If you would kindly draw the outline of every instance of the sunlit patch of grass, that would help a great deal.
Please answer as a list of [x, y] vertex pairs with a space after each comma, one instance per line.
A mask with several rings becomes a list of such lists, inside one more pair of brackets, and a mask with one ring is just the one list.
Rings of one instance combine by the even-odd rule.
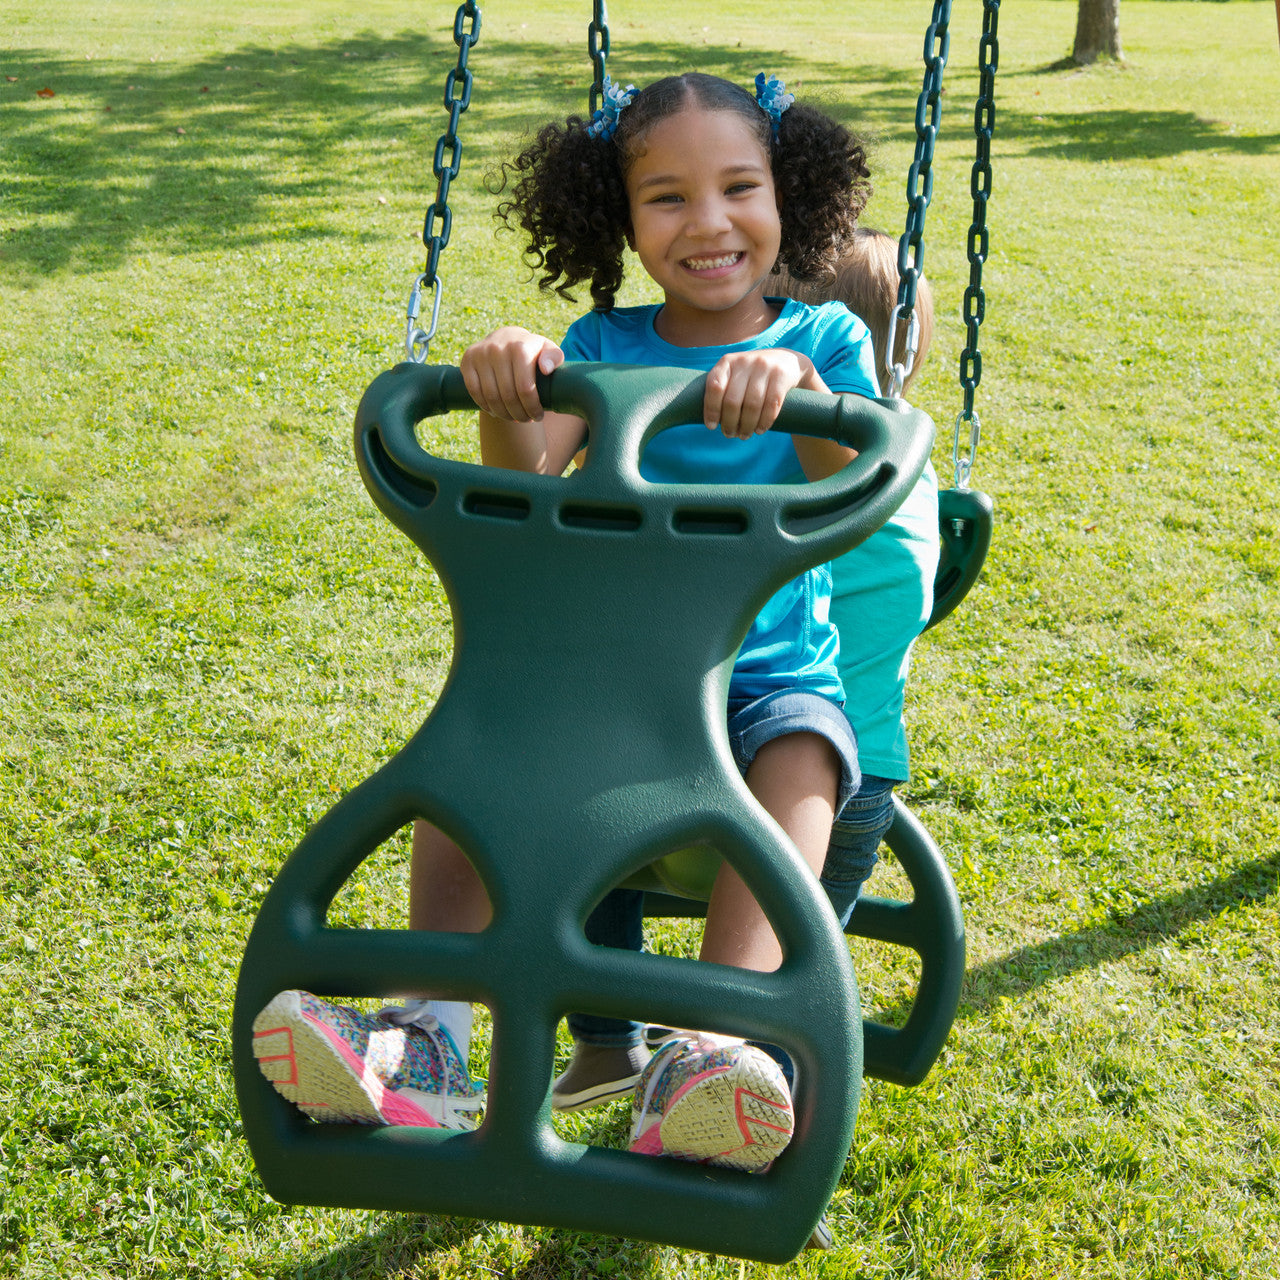
[[[0, 100], [0, 664], [0, 1031], [0, 1275], [106, 1277], [764, 1277], [764, 1267], [599, 1237], [468, 1221], [282, 1207], [266, 1197], [251, 1166], [232, 1092], [226, 1035], [239, 954], [270, 877], [313, 821], [396, 750], [430, 710], [451, 661], [450, 612], [432, 572], [365, 497], [350, 456], [351, 418], [364, 385], [398, 356], [404, 301], [416, 270], [444, 72], [456, 59], [447, 13], [408, 14], [388, 4], [166, 6], [18, 3], [5, 9]], [[917, 648], [910, 712], [916, 774], [906, 794], [947, 853], [967, 912], [970, 966], [958, 1020], [939, 1064], [915, 1091], [868, 1081], [852, 1152], [831, 1215], [840, 1248], [792, 1263], [796, 1277], [1267, 1279], [1280, 1271], [1280, 1033], [1273, 979], [1280, 961], [1275, 386], [1280, 385], [1277, 114], [1272, 6], [1125, 0], [1125, 68], [1054, 72], [1074, 33], [1074, 6], [1031, 0], [1003, 13], [977, 480], [996, 495], [999, 526], [989, 566], [965, 606]], [[867, 221], [901, 226], [924, 14], [870, 2], [837, 24], [821, 5], [786, 10], [754, 0], [706, 11], [636, 0], [612, 13], [616, 74], [639, 81], [690, 62], [746, 80], [765, 67], [817, 94], [871, 136], [878, 188]], [[579, 309], [536, 292], [510, 238], [493, 238], [483, 176], [533, 124], [586, 102], [585, 11], [528, 5], [486, 10], [445, 275], [440, 363], [501, 321], [559, 334]], [[978, 10], [957, 11], [926, 263], [939, 300], [939, 331], [916, 395], [941, 424], [937, 464], [947, 480], [970, 203], [967, 166]], [[403, 920], [403, 841], [363, 869], [336, 908], [347, 924]], [[899, 1015], [914, 972], [910, 958], [859, 942], [854, 954], [869, 1009]], [[470, 424], [458, 415], [429, 424], [424, 442], [451, 457], [475, 457]], [[626, 1107], [571, 1119], [578, 1135], [619, 1146]], [[697, 945], [688, 925], [657, 926], [653, 947], [687, 954]], [[487, 1069], [483, 1012], [474, 1066]], [[901, 888], [887, 867], [872, 891]]]

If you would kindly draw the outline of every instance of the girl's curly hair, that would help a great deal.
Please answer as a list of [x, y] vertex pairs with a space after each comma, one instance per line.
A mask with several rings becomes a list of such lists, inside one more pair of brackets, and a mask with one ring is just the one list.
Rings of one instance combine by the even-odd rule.
[[776, 139], [768, 118], [749, 91], [719, 77], [693, 72], [658, 80], [641, 91], [621, 114], [613, 139], [590, 136], [582, 116], [549, 124], [496, 176], [496, 190], [510, 189], [495, 214], [506, 226], [527, 236], [526, 261], [538, 276], [539, 287], [574, 301], [571, 288], [587, 281], [595, 308], [611, 309], [623, 276], [623, 256], [631, 223], [624, 176], [655, 123], [688, 108], [735, 111], [752, 127], [770, 159], [780, 212], [781, 238], [778, 263], [800, 280], [830, 279], [872, 190], [862, 141], [822, 112], [797, 102], [782, 114]]

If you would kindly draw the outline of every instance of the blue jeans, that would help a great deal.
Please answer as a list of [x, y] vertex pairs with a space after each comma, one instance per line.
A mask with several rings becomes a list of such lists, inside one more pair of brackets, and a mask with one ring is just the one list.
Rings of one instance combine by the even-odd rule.
[[873, 775], [863, 775], [860, 788], [849, 800], [833, 824], [831, 837], [820, 881], [829, 898], [842, 929], [847, 927], [863, 885], [870, 878], [878, 858], [878, 848], [893, 821], [893, 790], [897, 781]]
[[[856, 757], [856, 740], [840, 709], [815, 695], [786, 691], [729, 707], [730, 741], [736, 761], [743, 774], [764, 742], [795, 732], [816, 732], [832, 741], [841, 761], [842, 775], [838, 811], [820, 881], [843, 928], [847, 924], [864, 882], [872, 874], [881, 840], [893, 820], [892, 790], [896, 780], [859, 774]], [[643, 892], [615, 887], [594, 909], [585, 923], [586, 939], [593, 944], [637, 951], [643, 951]], [[585, 1044], [609, 1047], [629, 1047], [642, 1041], [642, 1023], [571, 1012], [566, 1019], [572, 1036]], [[777, 1057], [782, 1051], [763, 1046]], [[785, 1071], [791, 1068], [781, 1055]]]

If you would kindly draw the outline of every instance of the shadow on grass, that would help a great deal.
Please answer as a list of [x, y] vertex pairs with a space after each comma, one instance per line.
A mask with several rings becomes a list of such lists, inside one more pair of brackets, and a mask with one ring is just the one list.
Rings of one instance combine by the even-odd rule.
[[1003, 997], [1015, 998], [1060, 977], [1129, 956], [1161, 941], [1173, 939], [1193, 922], [1214, 918], [1229, 910], [1265, 900], [1280, 886], [1280, 852], [1242, 864], [1228, 875], [1153, 899], [1125, 913], [1115, 913], [1099, 924], [1019, 949], [968, 971], [958, 1018], [967, 1019], [986, 1012]]
[[[6, 203], [15, 222], [2, 234], [5, 266], [36, 275], [109, 269], [148, 247], [173, 252], [236, 251], [275, 241], [359, 236], [338, 204], [346, 194], [391, 189], [421, 192], [423, 210], [435, 192], [429, 156], [446, 119], [441, 100], [444, 76], [457, 57], [450, 31], [432, 29], [276, 48], [247, 44], [192, 62], [161, 65], [51, 58], [43, 50], [7, 50], [0, 102], [6, 109]], [[473, 52], [474, 103], [462, 122], [464, 188], [493, 166], [513, 140], [539, 121], [584, 109], [590, 68], [584, 55], [535, 39], [497, 40], [484, 37]], [[1259, 155], [1280, 147], [1278, 136], [1234, 137], [1224, 124], [1186, 112], [1101, 111], [1039, 116], [1004, 109], [998, 105], [996, 150], [1083, 160], [1161, 156], [1208, 149]], [[880, 144], [913, 142], [918, 65], [844, 65], [810, 55], [797, 59], [806, 75], [794, 85], [830, 108]], [[614, 70], [641, 83], [691, 62], [690, 50], [679, 42], [637, 41], [614, 49]], [[697, 66], [747, 83], [762, 61], [759, 50], [701, 46]], [[955, 79], [970, 73], [956, 57], [942, 136], [958, 147], [971, 135], [968, 104]], [[890, 190], [906, 175], [881, 171], [878, 183]]]
[[[8, 270], [33, 276], [111, 270], [147, 248], [174, 253], [245, 250], [273, 242], [359, 236], [339, 204], [348, 193], [406, 189], [420, 193], [423, 211], [436, 192], [430, 157], [447, 119], [442, 103], [444, 78], [457, 59], [450, 29], [443, 29], [384, 37], [374, 33], [317, 45], [241, 46], [188, 63], [148, 64], [74, 61], [34, 49], [6, 50], [0, 102], [6, 109], [4, 175], [11, 225], [0, 231], [0, 252]], [[518, 137], [543, 120], [584, 110], [591, 69], [586, 57], [545, 42], [482, 39], [470, 57], [475, 83], [473, 106], [461, 121], [464, 185], [475, 187]], [[856, 110], [871, 129], [896, 117], [900, 132], [911, 129], [913, 68], [860, 67]], [[638, 42], [614, 60], [641, 84], [690, 62], [689, 50], [679, 43]], [[698, 66], [747, 82], [759, 67], [759, 52], [705, 47], [698, 51]], [[814, 65], [812, 75], [844, 79], [846, 69]]]
[[[478, 1247], [478, 1238], [490, 1232], [489, 1226], [477, 1220], [396, 1214], [373, 1233], [277, 1275], [277, 1280], [379, 1280], [386, 1276], [414, 1274], [421, 1265], [423, 1275], [436, 1275], [430, 1260], [446, 1253], [457, 1259], [456, 1275], [466, 1274], [461, 1258]], [[529, 1256], [502, 1273], [512, 1280], [566, 1280], [570, 1277], [616, 1274], [639, 1279], [660, 1274], [662, 1250], [643, 1243], [564, 1231], [543, 1230], [537, 1235], [523, 1234], [519, 1251]], [[477, 1268], [479, 1275], [490, 1269]]]
[[[270, 241], [319, 238], [340, 234], [332, 197], [347, 181], [367, 181], [397, 150], [386, 117], [428, 93], [413, 72], [444, 52], [442, 41], [414, 35], [385, 40], [369, 35], [317, 48], [242, 46], [197, 62], [155, 65], [57, 60], [38, 50], [7, 50], [5, 68], [17, 81], [6, 90], [10, 211], [29, 215], [28, 226], [8, 229], [3, 246], [5, 262], [39, 275], [115, 268], [139, 249], [160, 247], [170, 252], [231, 251]], [[348, 152], [366, 148], [354, 164]]]
[[1254, 135], [1232, 133], [1230, 123], [1203, 118], [1190, 111], [1144, 111], [1117, 109], [1035, 115], [1017, 112], [1001, 112], [998, 104], [994, 148], [1034, 157], [1081, 161], [1152, 159], [1199, 152], [1227, 152], [1238, 155], [1262, 155], [1280, 152], [1280, 134]]
[[[383, 37], [375, 32], [315, 45], [244, 45], [194, 62], [162, 65], [50, 58], [43, 50], [7, 50], [0, 102], [6, 109], [6, 201], [12, 220], [0, 249], [7, 269], [36, 276], [110, 269], [140, 250], [159, 247], [168, 252], [235, 251], [275, 241], [359, 236], [335, 205], [349, 192], [407, 188], [421, 192], [423, 210], [435, 193], [430, 156], [446, 118], [442, 105], [443, 79], [457, 57], [450, 30], [444, 27]], [[590, 70], [585, 54], [533, 39], [495, 40], [485, 35], [472, 53], [475, 99], [462, 124], [464, 186], [495, 165], [512, 139], [542, 120], [584, 109]], [[1226, 125], [1186, 112], [1104, 111], [1038, 116], [998, 108], [996, 149], [1087, 160], [1225, 150], [1257, 155], [1280, 147], [1280, 138], [1231, 136]], [[879, 142], [912, 142], [919, 66], [844, 65], [809, 55], [796, 59], [807, 74], [793, 86], [823, 102], [827, 86], [839, 87], [832, 111]], [[614, 49], [616, 73], [641, 83], [691, 63], [747, 84], [762, 64], [760, 50], [702, 46], [695, 57], [679, 42], [637, 41]], [[943, 135], [958, 145], [971, 134], [968, 107], [953, 78]], [[881, 172], [880, 186], [896, 186], [906, 175]], [[952, 68], [969, 75], [958, 56]]]

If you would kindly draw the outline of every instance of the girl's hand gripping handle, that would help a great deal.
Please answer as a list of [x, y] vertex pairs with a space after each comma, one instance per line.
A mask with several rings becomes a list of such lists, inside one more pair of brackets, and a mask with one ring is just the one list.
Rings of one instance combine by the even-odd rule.
[[495, 419], [515, 423], [539, 422], [543, 419], [544, 409], [539, 399], [536, 383], [536, 373], [550, 374], [564, 362], [564, 355], [560, 348], [549, 339], [517, 326], [508, 326], [497, 329], [467, 349], [462, 358], [460, 366], [468, 392], [481, 412]]
[[[707, 376], [703, 410], [705, 426], [720, 429], [726, 437], [746, 439], [769, 430], [776, 423], [788, 392], [797, 389], [827, 394], [828, 388], [807, 355], [782, 347], [727, 354], [719, 359]], [[828, 439], [799, 436], [794, 441], [800, 466], [809, 480], [820, 480], [836, 473], [856, 456], [856, 451]]]
[[544, 474], [561, 474], [583, 439], [585, 426], [581, 419], [545, 411], [537, 389], [537, 375], [549, 375], [565, 361], [563, 351], [551, 340], [521, 327], [511, 326], [498, 329], [465, 351], [460, 367], [467, 390], [480, 410], [479, 427], [482, 459], [487, 465]]

